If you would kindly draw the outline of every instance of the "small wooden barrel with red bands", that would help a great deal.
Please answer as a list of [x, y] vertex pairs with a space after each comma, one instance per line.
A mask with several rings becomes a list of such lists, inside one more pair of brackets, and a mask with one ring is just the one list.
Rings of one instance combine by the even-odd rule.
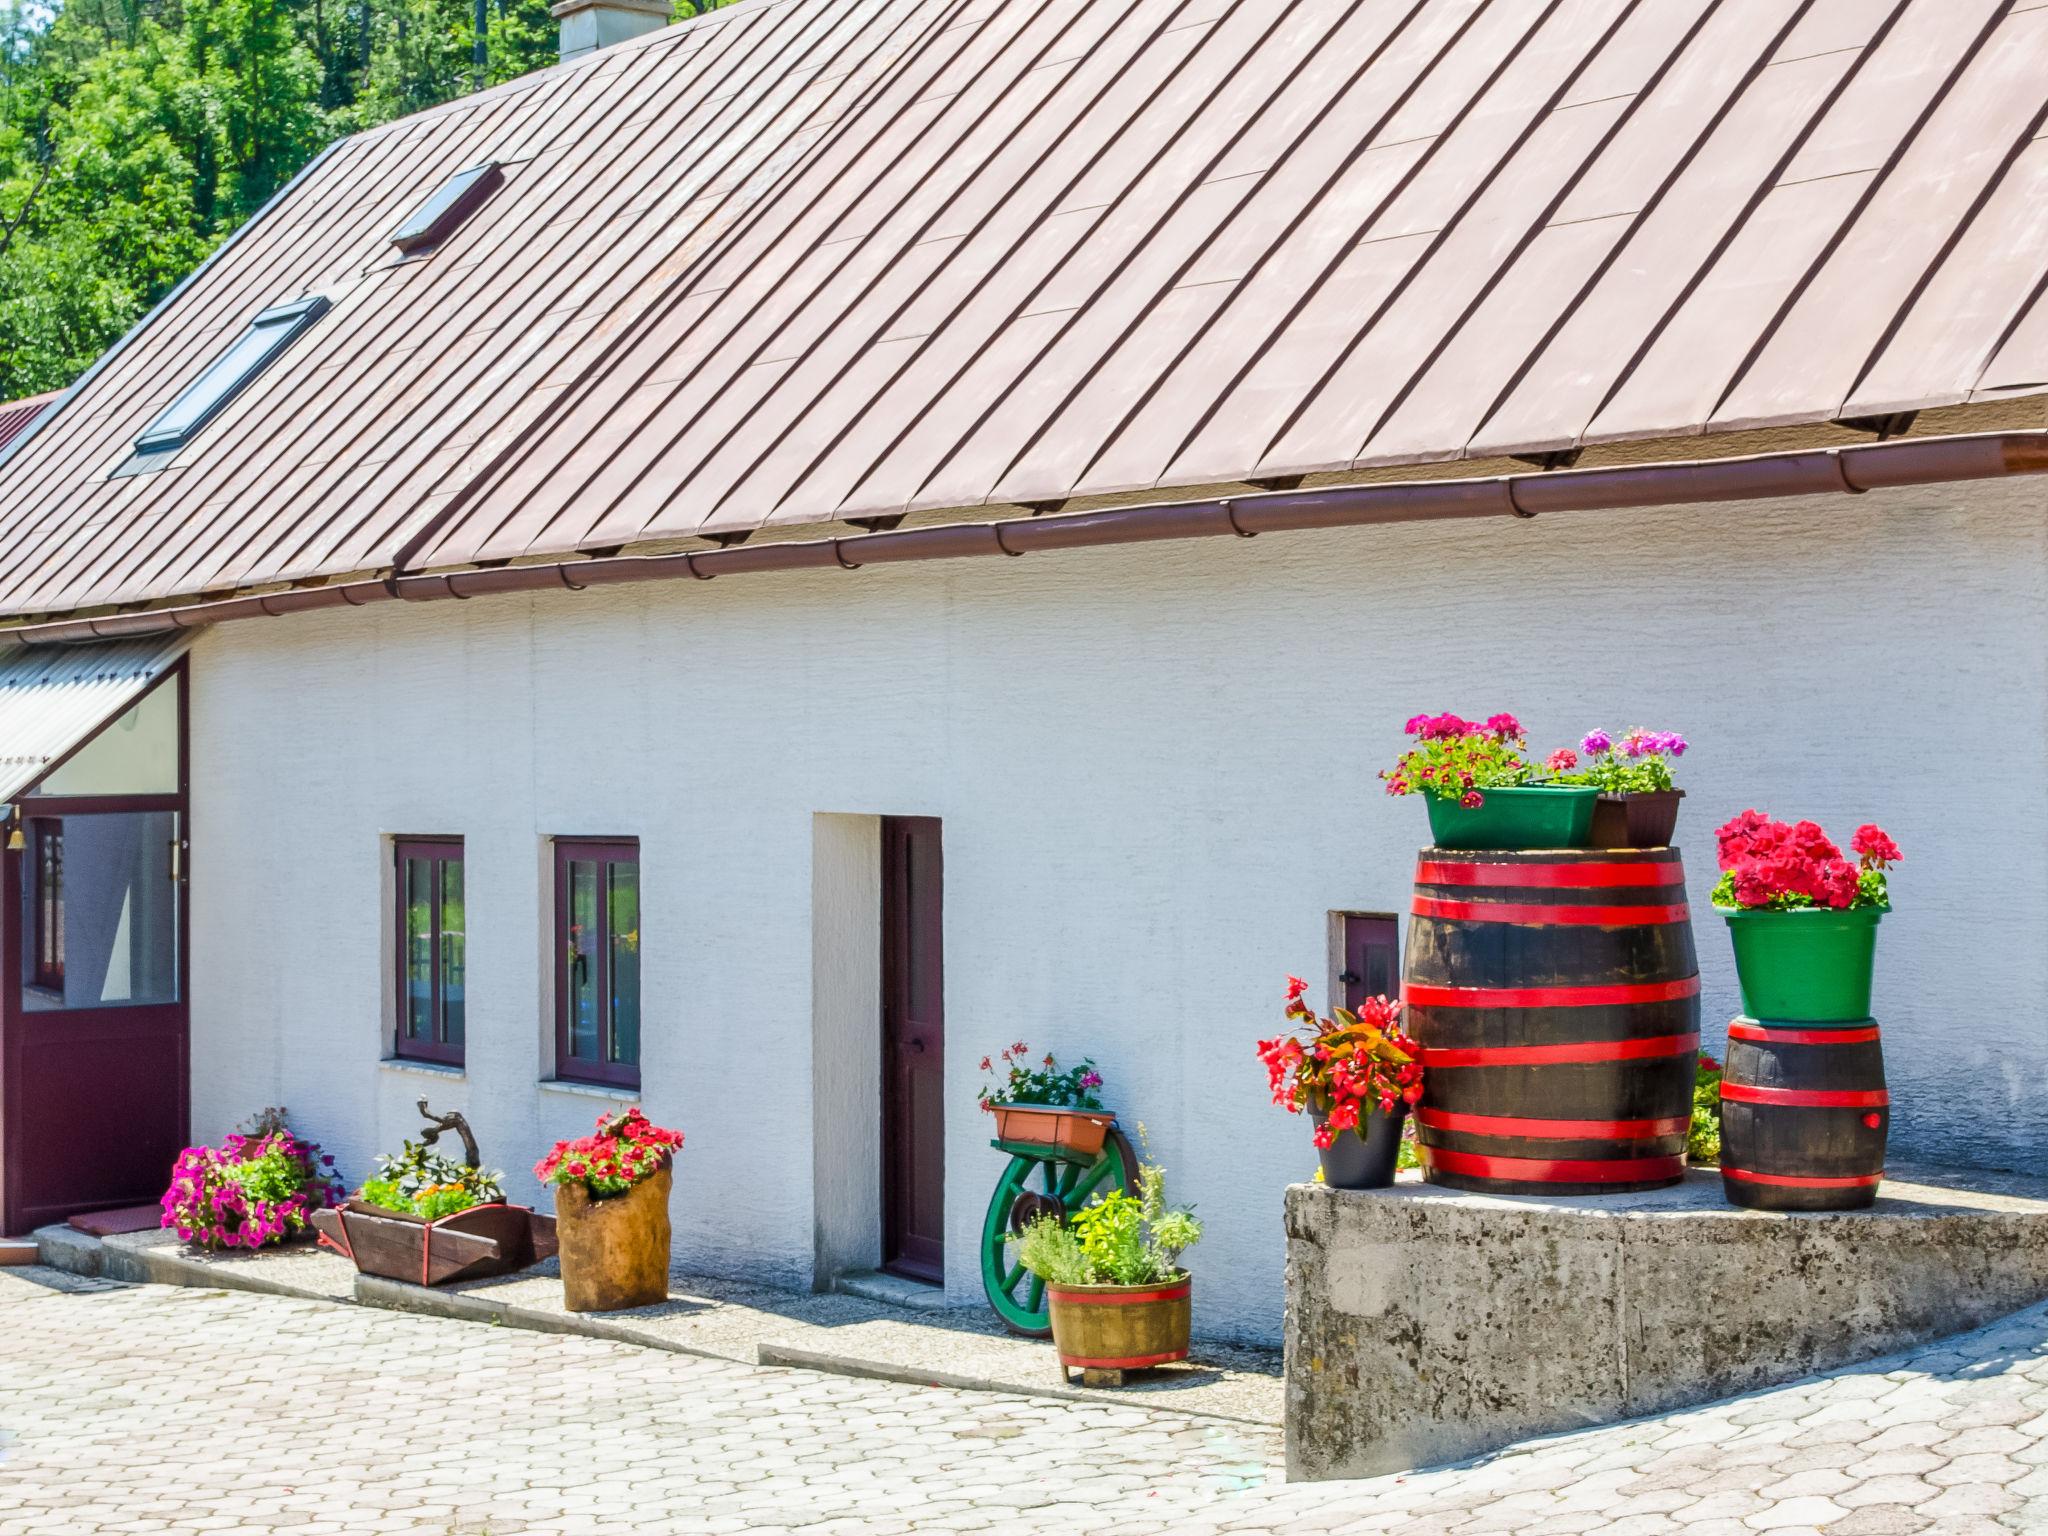
[[1414, 1117], [1426, 1180], [1455, 1188], [1496, 1193], [1617, 1193], [1662, 1187], [1682, 1180], [1699, 1034], [1699, 981], [1680, 858], [1675, 850], [1474, 852], [1426, 849], [1419, 860], [1405, 960], [1406, 1027], [1424, 1051], [1425, 1096]]
[[1726, 1196], [1735, 1206], [1774, 1211], [1858, 1210], [1874, 1203], [1883, 1174], [1890, 1106], [1878, 1026], [1871, 1020], [1836, 1025], [1782, 1024], [1738, 1018], [1731, 1024], [1722, 1085], [1722, 1172]]

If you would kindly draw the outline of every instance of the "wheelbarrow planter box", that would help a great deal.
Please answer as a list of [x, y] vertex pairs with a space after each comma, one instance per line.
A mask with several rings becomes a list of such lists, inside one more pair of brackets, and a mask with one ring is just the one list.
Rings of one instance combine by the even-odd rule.
[[1092, 1159], [1100, 1155], [1108, 1135], [1116, 1120], [1114, 1113], [1044, 1105], [996, 1104], [990, 1106], [997, 1123], [997, 1141], [1019, 1145], [1057, 1148], [1076, 1157]]
[[1187, 1359], [1191, 1328], [1191, 1276], [1183, 1270], [1172, 1281], [1140, 1285], [1047, 1285], [1054, 1341], [1064, 1377], [1070, 1369], [1081, 1368], [1086, 1385], [1122, 1385], [1123, 1373]]
[[555, 1219], [526, 1207], [504, 1204], [480, 1205], [431, 1222], [354, 1199], [344, 1207], [318, 1210], [310, 1217], [322, 1244], [353, 1260], [359, 1272], [431, 1287], [519, 1272], [555, 1254], [557, 1246]]

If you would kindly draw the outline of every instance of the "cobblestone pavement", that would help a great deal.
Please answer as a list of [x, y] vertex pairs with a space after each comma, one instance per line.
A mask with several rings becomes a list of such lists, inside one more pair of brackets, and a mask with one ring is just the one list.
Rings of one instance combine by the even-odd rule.
[[1532, 1443], [1476, 1466], [1344, 1484], [1283, 1485], [1277, 1436], [1260, 1428], [1114, 1404], [1098, 1406], [911, 1387], [684, 1357], [623, 1345], [259, 1295], [145, 1287], [54, 1290], [0, 1274], [0, 1532], [376, 1532], [383, 1536], [510, 1536], [514, 1533], [930, 1532], [1356, 1532], [1743, 1536], [1768, 1531], [1855, 1536], [2048, 1534], [2048, 1307], [1912, 1356], [1687, 1413]]

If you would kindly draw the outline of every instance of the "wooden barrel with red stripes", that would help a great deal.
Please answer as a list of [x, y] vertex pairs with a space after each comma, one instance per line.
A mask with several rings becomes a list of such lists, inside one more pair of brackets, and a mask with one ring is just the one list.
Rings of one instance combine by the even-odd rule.
[[1839, 1025], [1782, 1024], [1739, 1018], [1731, 1023], [1722, 1084], [1722, 1172], [1726, 1196], [1735, 1206], [1774, 1211], [1848, 1210], [1873, 1204], [1883, 1175], [1890, 1102], [1885, 1080], [1879, 1027], [1871, 1020]]
[[1419, 858], [1404, 969], [1407, 1028], [1423, 1050], [1426, 1093], [1415, 1115], [1419, 1155], [1430, 1183], [1494, 1193], [1616, 1193], [1662, 1187], [1682, 1180], [1699, 1034], [1699, 980], [1680, 857], [1675, 850], [1473, 852], [1426, 849]]

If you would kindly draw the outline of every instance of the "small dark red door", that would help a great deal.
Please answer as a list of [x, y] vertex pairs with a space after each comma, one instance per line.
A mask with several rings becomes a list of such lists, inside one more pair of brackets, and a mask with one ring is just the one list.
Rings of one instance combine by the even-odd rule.
[[883, 824], [882, 932], [883, 1142], [883, 1262], [889, 1270], [936, 1283], [943, 1278], [944, 1186], [944, 1057], [941, 822], [933, 818], [885, 818]]
[[1398, 930], [1395, 917], [1349, 913], [1343, 915], [1343, 951], [1340, 968], [1341, 1000], [1344, 1007], [1356, 1011], [1367, 997], [1396, 995], [1400, 983]]

